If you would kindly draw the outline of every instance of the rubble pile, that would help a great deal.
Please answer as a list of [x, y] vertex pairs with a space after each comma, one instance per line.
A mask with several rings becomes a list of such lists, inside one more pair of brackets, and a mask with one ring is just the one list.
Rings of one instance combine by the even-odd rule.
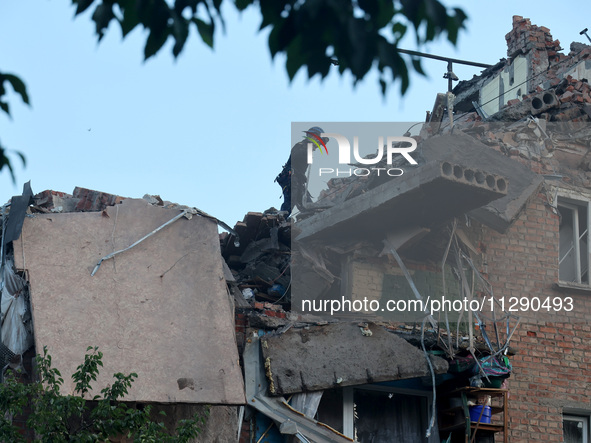
[[365, 192], [368, 177], [360, 176], [351, 176], [353, 177], [335, 178], [330, 179], [327, 183], [327, 188], [321, 191], [318, 197], [318, 201], [323, 203], [330, 202], [334, 204], [347, 200]]
[[[560, 42], [553, 39], [548, 29], [531, 24], [530, 20], [519, 16], [513, 16], [513, 30], [506, 35], [509, 59], [501, 61], [500, 66], [511, 69], [514, 57], [524, 55], [528, 62], [527, 94], [522, 95], [520, 99], [512, 99], [497, 113], [486, 117], [478, 113], [473, 106], [468, 110], [468, 103], [477, 96], [482, 85], [496, 76], [499, 69], [485, 71], [478, 81], [460, 82], [453, 92], [461, 102], [456, 108], [468, 111], [455, 114], [453, 122], [445, 118], [440, 127], [443, 134], [464, 132], [505, 155], [513, 158], [538, 174], [558, 178], [568, 184], [591, 188], [591, 159], [588, 152], [591, 124], [591, 86], [588, 81], [591, 76], [591, 46], [576, 42], [571, 43], [569, 55], [560, 53]], [[435, 135], [426, 124], [421, 133], [422, 138]]]
[[[45, 190], [33, 196], [34, 203], [31, 207], [31, 212], [44, 213], [92, 212], [103, 211], [106, 207], [120, 204], [125, 198], [125, 197], [80, 187], [75, 187], [74, 191], [70, 194], [64, 192], [52, 190]], [[190, 207], [162, 200], [160, 196], [146, 194], [142, 198], [154, 206], [160, 206], [167, 209], [187, 209]]]
[[79, 187], [76, 187], [72, 194], [51, 190], [46, 190], [33, 196], [35, 202], [31, 209], [34, 211], [43, 213], [52, 212], [79, 212], [102, 211], [108, 206], [112, 206], [119, 203], [124, 200], [124, 197]]
[[220, 242], [222, 255], [231, 271], [239, 290], [247, 301], [272, 302], [288, 306], [290, 299], [290, 285], [291, 275], [289, 267], [291, 253], [290, 248], [291, 223], [286, 220], [283, 213], [270, 209], [264, 213], [250, 212], [245, 215], [243, 221], [236, 224], [234, 230], [237, 234], [223, 232], [220, 236]]
[[[570, 182], [575, 185], [591, 188], [591, 159], [588, 152], [588, 142], [591, 135], [591, 125], [578, 122], [555, 123], [548, 122], [540, 119], [530, 118], [511, 123], [505, 123], [476, 121], [460, 122], [454, 128], [455, 133], [463, 132], [473, 137], [497, 151], [527, 166], [534, 172], [547, 176], [554, 176]], [[568, 170], [570, 177], [565, 176]]]
[[[535, 92], [523, 96], [522, 100], [516, 99], [509, 100], [504, 108], [494, 115], [490, 116], [490, 120], [497, 121], [513, 121], [523, 119], [530, 115], [536, 116], [550, 122], [562, 122], [566, 121], [579, 122], [591, 122], [591, 86], [586, 78], [578, 79], [570, 75], [563, 78], [558, 77], [557, 70], [547, 72], [548, 79], [535, 87]], [[462, 116], [465, 120], [481, 120], [480, 116], [475, 112], [470, 115]], [[591, 45], [585, 51], [587, 56], [591, 55]]]

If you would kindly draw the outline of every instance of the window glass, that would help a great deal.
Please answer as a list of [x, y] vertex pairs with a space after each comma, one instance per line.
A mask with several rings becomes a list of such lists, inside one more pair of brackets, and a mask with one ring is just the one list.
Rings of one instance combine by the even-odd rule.
[[355, 417], [354, 422], [356, 439], [361, 443], [388, 443], [392, 442], [407, 443], [428, 442], [425, 434], [428, 424], [426, 413], [427, 409], [427, 399], [423, 397], [385, 392], [362, 390], [355, 390], [354, 400], [355, 406]]
[[559, 199], [558, 206], [560, 216], [559, 237], [559, 280], [566, 282], [589, 284], [588, 262], [587, 258], [588, 250], [588, 226], [587, 207], [586, 203], [577, 204], [569, 200]]
[[316, 419], [321, 422], [331, 427], [339, 432], [343, 433], [343, 397], [342, 390], [324, 390], [317, 412]]
[[589, 443], [588, 438], [588, 425], [589, 421], [588, 417], [564, 416], [563, 427], [564, 443]]

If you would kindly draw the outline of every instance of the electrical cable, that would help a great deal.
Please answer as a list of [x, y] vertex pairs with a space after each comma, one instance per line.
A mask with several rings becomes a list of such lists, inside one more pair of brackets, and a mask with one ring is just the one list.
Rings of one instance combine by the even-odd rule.
[[424, 341], [424, 335], [425, 323], [429, 316], [425, 316], [422, 321], [421, 330], [421, 345], [430, 370], [432, 382], [433, 392], [432, 406], [431, 417], [430, 421], [429, 426], [426, 432], [426, 438], [430, 438], [432, 430], [435, 424], [436, 410], [436, 385], [434, 369], [430, 358], [428, 353], [427, 353]]

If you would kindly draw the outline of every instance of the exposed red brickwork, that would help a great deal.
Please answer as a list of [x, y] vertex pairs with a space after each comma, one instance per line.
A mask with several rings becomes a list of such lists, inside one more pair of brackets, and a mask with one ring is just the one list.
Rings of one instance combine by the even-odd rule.
[[124, 198], [122, 197], [102, 192], [76, 187], [73, 193], [73, 197], [80, 199], [76, 207], [76, 211], [100, 211], [104, 209], [108, 206], [112, 206], [121, 202]]
[[258, 310], [262, 310], [264, 314], [270, 317], [286, 318], [286, 314], [280, 305], [270, 303], [254, 302], [254, 308]]
[[63, 198], [72, 197], [69, 194], [62, 192], [50, 190], [46, 190], [36, 195], [35, 196], [35, 204], [42, 207], [49, 207], [53, 208], [55, 205], [54, 201], [56, 197]]
[[251, 441], [251, 421], [249, 420], [243, 420], [242, 427], [239, 439], [239, 443], [250, 443]]
[[72, 195], [62, 192], [50, 190], [46, 190], [34, 196], [35, 204], [34, 208], [38, 211], [45, 212], [68, 212], [81, 211], [85, 212], [92, 211], [96, 212], [104, 210], [108, 206], [112, 206], [120, 203], [125, 199], [123, 197], [84, 188], [76, 187]]
[[572, 297], [575, 308], [574, 312], [548, 315], [522, 314], [528, 317], [520, 325], [511, 343], [520, 352], [511, 359], [514, 369], [509, 382], [510, 393], [509, 414], [510, 441], [514, 443], [546, 441], [563, 442], [562, 425], [563, 408], [575, 408], [591, 410], [591, 402], [588, 393], [591, 386], [591, 327], [588, 322], [591, 309], [591, 293], [575, 293], [557, 289], [555, 285], [558, 281], [558, 236], [559, 222], [558, 217], [548, 205], [544, 194], [539, 194], [527, 207], [525, 211], [506, 234], [501, 234], [482, 226], [474, 226], [475, 231], [480, 231], [480, 239], [486, 250], [484, 256], [489, 278], [495, 294], [500, 297]]
[[513, 16], [513, 29], [505, 36], [508, 46], [507, 55], [510, 57], [534, 51], [534, 58], [533, 63], [537, 65], [544, 65], [547, 67], [549, 61], [559, 61], [561, 54], [557, 54], [561, 49], [559, 40], [553, 40], [549, 28], [532, 25], [530, 19], [524, 18], [520, 16]]

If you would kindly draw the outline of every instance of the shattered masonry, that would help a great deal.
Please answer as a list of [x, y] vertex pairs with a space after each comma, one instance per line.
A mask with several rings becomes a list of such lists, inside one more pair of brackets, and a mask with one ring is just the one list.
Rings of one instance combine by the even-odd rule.
[[[566, 55], [547, 29], [517, 15], [507, 36], [508, 56], [469, 81], [461, 81], [441, 104], [454, 108], [452, 121], [448, 112], [433, 112], [416, 137], [418, 166], [403, 177], [359, 177], [331, 179], [322, 195], [293, 219], [275, 210], [248, 213], [233, 229], [218, 236], [213, 219], [199, 211], [161, 201], [156, 195], [138, 201], [76, 187], [72, 195], [48, 190], [34, 196], [26, 191], [2, 212], [3, 232], [2, 359], [14, 367], [28, 342], [17, 349], [14, 334], [34, 340], [37, 348], [48, 342], [60, 345], [62, 361], [74, 361], [81, 336], [116, 353], [115, 359], [160, 375], [132, 393], [133, 399], [174, 404], [217, 403], [217, 430], [226, 429], [228, 442], [240, 431], [240, 442], [285, 441], [293, 437], [305, 441], [375, 441], [463, 441], [560, 442], [571, 430], [573, 416], [590, 417], [588, 389], [591, 384], [590, 266], [591, 186], [591, 45], [572, 43]], [[486, 301], [483, 309], [465, 309], [455, 317], [439, 315], [395, 317], [369, 311], [330, 316], [300, 310], [301, 295], [318, 300], [421, 300], [444, 297]], [[114, 344], [97, 329], [62, 331], [58, 325], [71, 321], [67, 312], [90, 312], [119, 334]], [[512, 312], [504, 302], [513, 297], [519, 300], [573, 301], [574, 310], [553, 312], [530, 308]], [[130, 338], [161, 323], [162, 328], [146, 343], [134, 343]], [[118, 250], [126, 251], [101, 265], [93, 278], [89, 275], [99, 260]], [[180, 218], [131, 249], [125, 249], [180, 214]], [[71, 269], [65, 273], [46, 266], [57, 257]], [[208, 246], [204, 249], [188, 240], [194, 235]], [[20, 308], [3, 306], [13, 299], [25, 304]], [[80, 287], [91, 298], [80, 305]], [[367, 227], [362, 235], [350, 234], [359, 225]], [[149, 293], [162, 284], [169, 284], [163, 293]], [[120, 287], [111, 281], [130, 279]], [[434, 384], [437, 401], [431, 404]]]

